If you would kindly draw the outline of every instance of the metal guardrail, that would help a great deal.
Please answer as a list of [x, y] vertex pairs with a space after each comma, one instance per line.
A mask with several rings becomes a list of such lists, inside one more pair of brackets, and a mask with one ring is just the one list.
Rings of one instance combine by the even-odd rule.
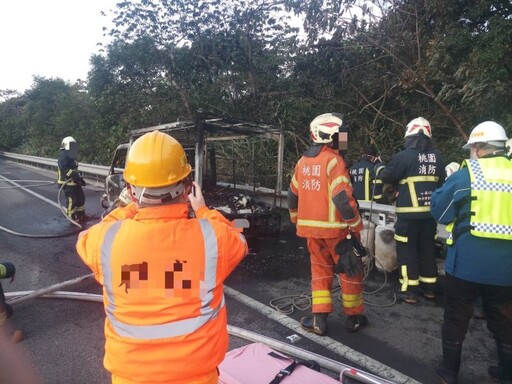
[[[54, 170], [56, 173], [58, 169], [57, 160], [34, 156], [24, 155], [13, 153], [0, 151], [0, 157], [6, 158], [17, 162], [33, 166], [40, 168]], [[87, 179], [103, 183], [106, 177], [109, 173], [110, 167], [108, 166], [95, 165], [93, 164], [79, 163], [79, 169]]]
[[[33, 156], [23, 155], [0, 151], [0, 156], [15, 161], [40, 168], [51, 169], [57, 171], [57, 160]], [[103, 184], [109, 173], [110, 167], [83, 163], [79, 163], [79, 169], [88, 180], [94, 180], [99, 183]], [[287, 191], [282, 191], [279, 196], [275, 196], [275, 190], [264, 188], [257, 188], [255, 192], [261, 200], [271, 204], [275, 203], [278, 208], [287, 209], [287, 198], [286, 200]], [[379, 214], [383, 214], [387, 217], [396, 215], [394, 206], [375, 203], [371, 204], [366, 202], [360, 202], [360, 209], [366, 212], [372, 212], [372, 221], [379, 222]], [[437, 237], [441, 239], [446, 239], [448, 234], [444, 225], [439, 224]], [[248, 191], [254, 191], [251, 186], [236, 185], [237, 189]], [[230, 186], [230, 183], [219, 183], [219, 185], [226, 186]]]

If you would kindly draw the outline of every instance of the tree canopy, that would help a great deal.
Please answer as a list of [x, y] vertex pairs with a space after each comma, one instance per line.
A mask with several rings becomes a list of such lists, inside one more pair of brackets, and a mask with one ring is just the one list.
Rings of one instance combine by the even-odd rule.
[[114, 27], [106, 31], [111, 41], [103, 51], [90, 57], [91, 68], [86, 83], [69, 84], [59, 79], [35, 78], [31, 89], [20, 95], [7, 89], [0, 92], [0, 149], [53, 157], [63, 136], [72, 135], [80, 142], [82, 161], [107, 164], [115, 146], [125, 139], [131, 129], [193, 117], [200, 108], [219, 115], [275, 124], [290, 132], [287, 148], [290, 157], [296, 157], [306, 144], [308, 124], [318, 114], [333, 111], [344, 113], [350, 136], [349, 160], [355, 160], [364, 144], [375, 143], [385, 158], [397, 151], [402, 144], [405, 124], [413, 118], [423, 116], [431, 122], [436, 143], [450, 161], [459, 161], [466, 155], [460, 148], [472, 127], [484, 120], [496, 120], [512, 133], [512, 69], [509, 59], [512, 55], [512, 6], [509, 0], [342, 0], [338, 1], [300, 0], [223, 1], [219, 0], [141, 0], [118, 2], [112, 17]]

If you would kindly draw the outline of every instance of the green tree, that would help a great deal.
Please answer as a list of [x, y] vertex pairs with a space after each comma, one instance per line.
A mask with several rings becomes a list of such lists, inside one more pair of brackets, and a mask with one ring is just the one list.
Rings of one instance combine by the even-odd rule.
[[216, 112], [245, 116], [260, 115], [262, 111], [275, 111], [277, 103], [269, 102], [269, 97], [278, 96], [286, 89], [280, 82], [294, 46], [295, 32], [286, 22], [286, 15], [279, 16], [280, 7], [269, 0], [253, 2], [233, 1], [228, 8], [223, 2], [213, 0], [201, 2], [182, 0], [178, 1], [143, 2], [129, 1], [118, 3], [119, 10], [115, 19], [116, 27], [109, 32], [115, 43], [107, 48], [108, 63], [95, 62], [108, 68], [112, 76], [108, 79], [115, 83], [120, 80], [121, 70], [134, 69], [125, 65], [129, 63], [127, 59], [113, 63], [112, 56], [117, 46], [126, 49], [131, 45], [146, 42], [152, 46], [149, 58], [157, 76], [148, 78], [156, 80], [157, 84], [151, 82], [152, 90], [146, 84], [138, 84], [139, 90], [144, 88], [148, 94], [160, 89], [174, 101], [169, 105], [177, 116], [193, 116], [198, 108], [210, 109]]
[[27, 125], [25, 121], [26, 117], [25, 118], [24, 110], [26, 103], [26, 99], [18, 96], [19, 97], [10, 98], [0, 104], [0, 149], [6, 151], [10, 151], [21, 146], [26, 139], [27, 135]]

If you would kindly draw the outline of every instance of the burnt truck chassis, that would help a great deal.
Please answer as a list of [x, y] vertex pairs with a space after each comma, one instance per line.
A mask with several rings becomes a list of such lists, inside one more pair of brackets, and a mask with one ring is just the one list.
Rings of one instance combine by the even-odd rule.
[[253, 136], [276, 139], [279, 143], [277, 180], [274, 192], [276, 196], [281, 193], [282, 185], [282, 157], [283, 133], [269, 125], [229, 120], [222, 118], [212, 118], [193, 121], [183, 121], [133, 130], [131, 133], [130, 142], [119, 145], [116, 149], [105, 184], [105, 192], [101, 200], [101, 204], [107, 211], [112, 209], [117, 203], [120, 194], [125, 185], [122, 175], [128, 151], [132, 143], [139, 137], [148, 132], [158, 130], [169, 134], [178, 140], [183, 146], [189, 161], [193, 165], [193, 176], [195, 181], [202, 186], [206, 204], [209, 208], [219, 210], [228, 220], [245, 219], [249, 222], [249, 228], [244, 228], [244, 235], [248, 238], [270, 237], [277, 238], [280, 232], [281, 224], [281, 215], [275, 203], [269, 204], [258, 200], [251, 191], [243, 190], [234, 185], [227, 187], [217, 186], [217, 174], [214, 141], [238, 140]]

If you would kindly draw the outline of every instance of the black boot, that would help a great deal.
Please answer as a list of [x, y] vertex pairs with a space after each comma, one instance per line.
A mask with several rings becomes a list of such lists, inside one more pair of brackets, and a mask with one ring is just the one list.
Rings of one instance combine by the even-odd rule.
[[[497, 372], [499, 381], [500, 384], [512, 384], [512, 345], [504, 344], [497, 341], [498, 360], [499, 359]], [[491, 376], [494, 377], [491, 373], [490, 366], [488, 371]]]
[[348, 332], [355, 332], [366, 326], [368, 324], [368, 320], [366, 316], [362, 314], [357, 314], [359, 315], [347, 316], [346, 323], [346, 328]]
[[455, 342], [447, 341], [443, 340], [442, 344], [443, 350], [443, 361], [439, 366], [436, 371], [443, 384], [457, 384], [457, 376], [459, 371], [461, 358], [462, 348], [462, 342]]
[[300, 321], [302, 328], [309, 332], [311, 332], [321, 336], [325, 335], [327, 331], [327, 319], [328, 313], [316, 313], [312, 315], [304, 317]]

